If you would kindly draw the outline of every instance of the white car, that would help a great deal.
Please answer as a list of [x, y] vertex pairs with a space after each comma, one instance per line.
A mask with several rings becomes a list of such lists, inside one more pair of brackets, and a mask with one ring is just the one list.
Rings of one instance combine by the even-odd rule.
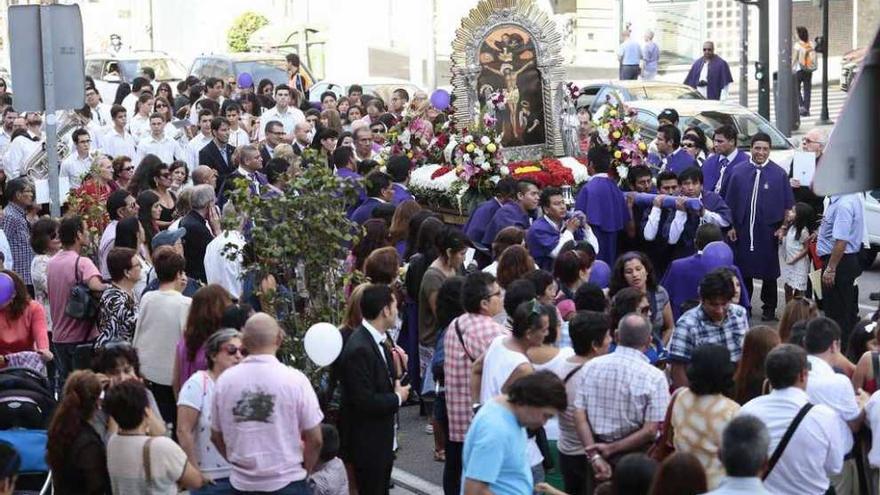
[[749, 151], [751, 137], [758, 132], [764, 132], [772, 138], [770, 159], [788, 171], [796, 148], [795, 140], [787, 138], [772, 124], [758, 114], [749, 109], [736, 104], [724, 103], [713, 100], [695, 100], [643, 100], [631, 101], [626, 104], [638, 112], [636, 119], [641, 128], [641, 134], [648, 142], [656, 137], [658, 126], [657, 116], [666, 108], [674, 108], [679, 114], [679, 128], [683, 130], [692, 125], [700, 127], [709, 139], [714, 134], [714, 130], [724, 124], [734, 125], [738, 132], [738, 148], [744, 151]]
[[139, 76], [142, 67], [150, 67], [155, 71], [156, 75], [154, 86], [162, 82], [169, 82], [176, 93], [176, 83], [185, 78], [187, 73], [186, 68], [176, 59], [163, 52], [143, 51], [136, 50], [127, 52], [113, 53], [98, 53], [87, 55], [85, 59], [85, 74], [93, 78], [96, 87], [105, 103], [112, 103], [115, 97], [119, 82], [131, 83], [134, 78]]
[[880, 189], [876, 189], [865, 193], [865, 204], [864, 219], [866, 224], [868, 235], [868, 240], [870, 247], [862, 252], [862, 266], [866, 269], [872, 265], [874, 260], [880, 249]]

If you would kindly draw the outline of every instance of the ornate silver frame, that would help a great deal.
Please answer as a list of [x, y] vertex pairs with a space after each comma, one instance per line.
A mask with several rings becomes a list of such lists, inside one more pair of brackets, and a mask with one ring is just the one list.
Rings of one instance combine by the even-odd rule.
[[463, 18], [452, 43], [451, 70], [456, 112], [455, 116], [458, 122], [474, 122], [476, 118], [478, 95], [477, 83], [481, 68], [479, 61], [479, 51], [481, 43], [496, 27], [506, 24], [518, 26], [528, 32], [533, 38], [536, 51], [536, 66], [541, 76], [543, 97], [545, 140], [544, 144], [509, 147], [504, 148], [504, 156], [509, 160], [538, 159], [548, 155], [560, 156], [564, 154], [563, 143], [559, 128], [564, 78], [562, 47], [562, 37], [556, 28], [555, 22], [532, 0], [482, 0]]

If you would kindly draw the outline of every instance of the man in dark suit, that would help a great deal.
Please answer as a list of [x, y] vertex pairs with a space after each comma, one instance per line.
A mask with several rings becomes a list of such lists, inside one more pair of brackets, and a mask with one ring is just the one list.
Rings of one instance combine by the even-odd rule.
[[219, 220], [214, 212], [215, 198], [214, 187], [205, 184], [193, 187], [191, 198], [191, 210], [181, 219], [180, 227], [187, 229], [183, 239], [184, 247], [184, 256], [186, 260], [186, 271], [187, 275], [203, 283], [207, 283], [204, 263], [204, 259], [207, 245], [214, 239], [214, 232], [218, 227]]
[[294, 152], [297, 156], [301, 156], [303, 151], [308, 148], [311, 142], [309, 135], [312, 128], [308, 121], [297, 123], [294, 127], [294, 139], [292, 143], [292, 147]]
[[239, 148], [238, 167], [233, 173], [228, 176], [220, 189], [222, 195], [220, 203], [222, 207], [225, 202], [230, 192], [234, 190], [236, 181], [242, 179], [248, 182], [251, 194], [256, 195], [264, 194], [268, 189], [268, 180], [265, 175], [261, 172], [263, 165], [262, 156], [259, 150], [254, 145], [244, 145]]
[[274, 157], [274, 149], [277, 145], [281, 144], [283, 139], [286, 135], [284, 131], [283, 124], [279, 121], [273, 120], [265, 123], [265, 139], [264, 143], [260, 145], [260, 152], [263, 163], [268, 163], [268, 161]]
[[211, 131], [213, 139], [199, 151], [199, 164], [207, 165], [217, 171], [219, 176], [218, 183], [222, 183], [235, 169], [232, 158], [235, 147], [228, 144], [229, 134], [229, 121], [224, 117], [214, 117], [211, 122]]
[[394, 195], [393, 183], [391, 177], [387, 174], [380, 171], [373, 171], [365, 177], [365, 186], [367, 199], [360, 204], [354, 211], [351, 216], [351, 220], [361, 225], [371, 218], [373, 210], [380, 204], [389, 203], [392, 199]]
[[[363, 317], [362, 325], [349, 337], [338, 360], [342, 386], [341, 433], [344, 452], [348, 461], [352, 464], [356, 475], [357, 488], [360, 495], [377, 495], [388, 494], [393, 461], [394, 417], [400, 406], [409, 397], [410, 385], [400, 385], [389, 340], [385, 333], [397, 322], [397, 304], [391, 288], [386, 285], [373, 284], [366, 287], [362, 295], [360, 306]], [[407, 363], [402, 363], [401, 369], [405, 369]]]

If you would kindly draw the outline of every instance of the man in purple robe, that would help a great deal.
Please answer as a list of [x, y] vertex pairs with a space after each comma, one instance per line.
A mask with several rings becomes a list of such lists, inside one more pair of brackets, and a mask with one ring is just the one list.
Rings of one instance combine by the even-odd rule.
[[552, 272], [554, 260], [559, 253], [563, 245], [570, 241], [578, 241], [584, 239], [585, 233], [580, 219], [584, 217], [569, 216], [561, 188], [547, 187], [541, 191], [539, 202], [544, 214], [532, 224], [527, 233], [526, 242], [529, 251], [538, 266], [542, 269]]
[[366, 194], [361, 184], [362, 180], [362, 176], [355, 171], [357, 163], [354, 157], [354, 150], [346, 146], [339, 146], [334, 152], [332, 158], [336, 171], [337, 176], [350, 181], [355, 184], [358, 195], [357, 201], [347, 209], [347, 213], [350, 218], [353, 213], [366, 199]]
[[674, 215], [675, 211], [671, 209], [662, 207], [666, 196], [677, 196], [679, 188], [678, 176], [674, 173], [666, 169], [657, 175], [658, 194], [648, 212], [645, 223], [642, 227], [644, 238], [647, 244], [644, 252], [648, 255], [654, 266], [654, 271], [658, 277], [662, 277], [672, 259], [673, 247], [669, 242], [669, 234], [670, 220]]
[[412, 167], [412, 162], [405, 155], [395, 155], [389, 159], [386, 169], [387, 173], [391, 176], [393, 183], [393, 197], [391, 203], [396, 206], [405, 201], [414, 199], [414, 197], [409, 191], [407, 187]]
[[[682, 171], [678, 178], [681, 195], [677, 204], [675, 215], [669, 219], [668, 238], [669, 243], [674, 246], [672, 260], [692, 255], [697, 251], [694, 241], [698, 227], [702, 224], [709, 223], [717, 225], [723, 230], [731, 226], [731, 214], [730, 209], [721, 196], [713, 192], [703, 190], [703, 175], [699, 167], [694, 166]], [[684, 202], [690, 198], [701, 199], [703, 209], [698, 212], [684, 208]]]
[[644, 228], [647, 222], [651, 207], [635, 204], [635, 193], [656, 193], [651, 170], [646, 166], [635, 166], [630, 168], [627, 175], [628, 191], [625, 195], [627, 204], [630, 211], [630, 217], [635, 224], [632, 232], [620, 236], [620, 252], [640, 251], [650, 255], [647, 249], [648, 244], [644, 237]]
[[379, 171], [374, 171], [365, 176], [365, 183], [367, 198], [351, 215], [351, 220], [361, 225], [371, 218], [374, 209], [381, 204], [389, 203], [393, 197], [393, 193], [391, 177], [384, 173]]
[[777, 281], [780, 275], [777, 234], [788, 212], [794, 205], [793, 194], [786, 171], [769, 159], [771, 140], [767, 134], [758, 132], [751, 140], [751, 159], [749, 164], [740, 166], [731, 173], [724, 198], [731, 210], [733, 227], [727, 234], [733, 244], [735, 262], [742, 272], [748, 293], [753, 293], [753, 279], [762, 279], [761, 299], [763, 304], [762, 315], [764, 321], [776, 321]]
[[482, 243], [486, 230], [494, 215], [502, 206], [516, 197], [517, 183], [515, 179], [509, 177], [505, 177], [496, 184], [494, 191], [494, 197], [478, 205], [472, 212], [463, 228], [463, 232], [471, 241], [477, 249], [490, 249], [491, 245], [483, 245]]
[[[673, 314], [673, 319], [677, 320], [683, 312], [682, 305], [687, 301], [699, 301], [699, 283], [706, 274], [718, 267], [706, 266], [702, 257], [702, 251], [709, 243], [723, 240], [722, 230], [715, 224], [703, 224], [697, 230], [695, 238], [695, 244], [698, 251], [694, 255], [678, 259], [672, 262], [661, 283], [668, 293]], [[735, 266], [730, 266], [736, 272], [741, 288], [740, 300], [736, 302], [745, 308], [750, 308], [749, 294], [743, 287], [743, 280], [739, 269]]]
[[713, 140], [715, 152], [708, 157], [703, 164], [702, 169], [704, 178], [703, 189], [723, 195], [724, 188], [732, 171], [737, 167], [743, 164], [747, 164], [749, 160], [748, 154], [737, 149], [737, 130], [733, 125], [725, 124], [715, 129]]
[[697, 165], [696, 161], [691, 154], [681, 147], [681, 131], [675, 125], [662, 125], [658, 130], [655, 143], [658, 151], [662, 157], [660, 163], [662, 169], [671, 171], [677, 175], [687, 168]]
[[606, 262], [609, 266], [613, 266], [617, 253], [617, 243], [618, 235], [625, 229], [632, 230], [634, 227], [627, 204], [622, 192], [616, 182], [608, 177], [611, 161], [611, 155], [609, 150], [602, 146], [597, 146], [590, 149], [588, 156], [588, 161], [594, 172], [591, 178], [581, 189], [576, 200], [575, 209], [584, 213], [591, 228], [598, 241], [599, 249], [596, 257]]
[[507, 227], [512, 226], [520, 227], [524, 230], [528, 230], [532, 222], [532, 214], [538, 208], [540, 192], [537, 186], [532, 180], [520, 180], [517, 184], [517, 201], [509, 202], [500, 207], [493, 216], [486, 229], [482, 242], [483, 246], [491, 246], [498, 232]]
[[685, 80], [684, 84], [696, 89], [707, 99], [724, 101], [727, 97], [727, 88], [733, 79], [727, 62], [715, 54], [713, 41], [706, 41], [703, 46], [703, 56], [694, 62]]

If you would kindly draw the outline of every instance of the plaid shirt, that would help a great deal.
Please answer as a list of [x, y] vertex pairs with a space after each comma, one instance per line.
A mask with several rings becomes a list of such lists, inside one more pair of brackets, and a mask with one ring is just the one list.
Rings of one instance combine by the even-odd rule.
[[730, 304], [725, 318], [720, 325], [710, 321], [701, 306], [692, 309], [683, 314], [678, 320], [670, 341], [669, 350], [670, 361], [689, 362], [694, 349], [701, 345], [710, 344], [725, 345], [729, 351], [733, 362], [738, 362], [742, 354], [742, 346], [745, 334], [749, 328], [748, 316], [744, 307], [734, 304]]
[[11, 249], [14, 265], [14, 271], [21, 276], [27, 286], [32, 284], [31, 273], [31, 265], [34, 254], [30, 244], [30, 227], [26, 217], [26, 211], [21, 207], [11, 202], [5, 207], [2, 222], [2, 228], [8, 240]]
[[586, 410], [593, 434], [603, 442], [617, 441], [640, 429], [647, 422], [659, 422], [664, 419], [670, 398], [667, 381], [663, 372], [650, 364], [648, 359], [641, 351], [631, 348], [619, 346], [613, 352], [589, 361], [575, 379], [579, 380], [574, 405], [576, 409]]
[[489, 316], [471, 313], [465, 313], [454, 320], [447, 328], [444, 340], [445, 351], [444, 362], [446, 401], [450, 441], [463, 442], [467, 430], [473, 416], [471, 407], [472, 403], [470, 384], [472, 362], [465, 353], [456, 331], [456, 324], [460, 329], [467, 351], [473, 359], [477, 359], [485, 353], [494, 338], [508, 332]]

